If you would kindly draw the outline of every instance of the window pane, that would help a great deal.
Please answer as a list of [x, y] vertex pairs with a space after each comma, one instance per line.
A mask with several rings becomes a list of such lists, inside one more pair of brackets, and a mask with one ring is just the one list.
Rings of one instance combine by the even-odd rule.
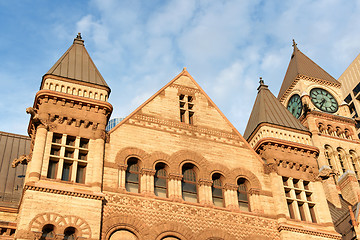
[[138, 193], [138, 186], [140, 186], [136, 183], [126, 183], [126, 190], [129, 192], [133, 192]]
[[49, 163], [48, 169], [47, 178], [55, 179], [56, 177], [57, 161], [50, 160]]
[[243, 202], [239, 202], [239, 207], [241, 211], [249, 211], [248, 204], [249, 203]]
[[85, 166], [78, 165], [76, 178], [76, 182], [79, 183], [85, 183]]
[[212, 188], [212, 192], [213, 196], [214, 196], [222, 198], [223, 194], [222, 196], [222, 189], [218, 188]]
[[126, 179], [127, 182], [133, 182], [138, 183], [139, 181], [139, 175], [134, 173], [127, 172], [126, 175], [127, 178]]
[[63, 165], [62, 180], [66, 181], [70, 181], [71, 164], [72, 163], [67, 163], [65, 161]]
[[213, 198], [213, 202], [215, 206], [222, 207], [223, 207], [223, 199], [221, 198]]
[[154, 192], [156, 196], [162, 197], [166, 198], [167, 196], [167, 192], [165, 188], [159, 188], [155, 187]]
[[238, 200], [241, 201], [248, 201], [247, 194], [245, 193], [238, 192]]
[[183, 199], [186, 201], [191, 202], [195, 202], [196, 204], [197, 200], [197, 196], [196, 194], [183, 192]]
[[196, 184], [189, 183], [183, 182], [182, 183], [182, 190], [186, 192], [195, 193], [195, 195], [197, 191], [196, 187]]
[[155, 177], [154, 181], [154, 185], [160, 187], [166, 187], [166, 179], [162, 178], [159, 178]]

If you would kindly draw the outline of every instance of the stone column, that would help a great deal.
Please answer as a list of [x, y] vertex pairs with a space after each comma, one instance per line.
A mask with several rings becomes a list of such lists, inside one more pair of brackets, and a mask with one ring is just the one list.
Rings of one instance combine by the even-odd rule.
[[207, 205], [213, 205], [212, 198], [212, 191], [211, 187], [213, 182], [212, 180], [203, 179], [199, 179], [198, 184], [198, 197], [199, 203]]
[[238, 208], [237, 194], [237, 190], [238, 186], [233, 184], [225, 184], [224, 187], [224, 195], [225, 207], [231, 209], [238, 209], [239, 207]]
[[154, 195], [154, 176], [156, 171], [151, 169], [146, 169], [142, 168], [140, 173], [141, 175], [141, 190], [140, 192], [145, 194], [146, 195]]
[[168, 188], [169, 186], [168, 193], [168, 197], [173, 200], [176, 201], [182, 201], [182, 197], [181, 182], [183, 175], [181, 175], [170, 173], [168, 177]]
[[249, 196], [249, 200], [250, 210], [251, 212], [255, 212], [260, 213], [258, 212], [263, 212], [263, 211], [260, 199], [259, 198], [260, 190], [255, 188], [252, 188], [248, 190]]
[[126, 189], [125, 190], [125, 185], [126, 171], [128, 166], [124, 164], [118, 164], [118, 187], [121, 191], [125, 191]]
[[26, 182], [34, 182], [39, 180], [40, 178], [43, 160], [46, 140], [48, 130], [43, 126], [39, 126], [36, 132], [34, 145], [32, 153], [32, 157], [30, 162], [28, 166], [29, 170], [29, 177]]

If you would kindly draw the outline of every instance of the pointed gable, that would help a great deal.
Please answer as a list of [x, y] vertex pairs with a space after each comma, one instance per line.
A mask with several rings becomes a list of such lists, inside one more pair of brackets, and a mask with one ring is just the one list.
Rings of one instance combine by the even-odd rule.
[[331, 84], [340, 85], [340, 83], [328, 73], [309, 58], [298, 49], [295, 40], [293, 46], [294, 48], [292, 56], [289, 64], [281, 87], [278, 96], [280, 100], [289, 89], [293, 83], [295, 83], [300, 75], [311, 78], [315, 79], [319, 79], [327, 82]]
[[279, 126], [285, 127], [302, 131], [308, 131], [300, 122], [300, 121], [293, 116], [279, 101], [271, 92], [268, 88], [268, 86], [264, 84], [262, 80], [260, 80], [260, 85], [258, 89], [258, 94], [255, 101], [249, 120], [244, 133], [244, 138], [248, 140], [251, 135], [257, 127], [259, 125], [262, 123], [266, 123], [274, 125]]
[[[187, 71], [185, 67], [182, 72], [162, 88], [122, 121], [109, 132], [111, 134], [116, 131], [119, 127], [128, 122], [133, 122], [145, 120], [160, 125], [166, 125], [192, 132], [191, 135], [196, 136], [217, 139], [213, 136], [218, 136], [218, 139], [224, 138], [231, 139], [235, 145], [251, 148], [242, 136], [212, 101], [208, 96]], [[190, 96], [194, 99], [191, 103], [193, 106], [191, 110], [194, 114], [193, 124], [191, 124], [187, 121], [181, 122], [180, 111], [181, 106], [180, 99], [180, 95], [185, 95], [185, 98]], [[184, 100], [187, 102], [188, 105], [188, 100]]]
[[109, 88], [107, 84], [93, 62], [84, 45], [84, 41], [82, 39], [79, 33], [70, 47], [45, 75], [53, 75], [61, 77], [75, 80], [86, 83], [89, 83]]

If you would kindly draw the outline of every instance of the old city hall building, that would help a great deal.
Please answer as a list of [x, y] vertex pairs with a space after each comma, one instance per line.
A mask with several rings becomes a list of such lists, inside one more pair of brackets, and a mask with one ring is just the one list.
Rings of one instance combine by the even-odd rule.
[[[64, 239], [145, 240], [207, 240], [338, 239], [355, 239], [359, 235], [359, 210], [360, 145], [356, 109], [348, 107], [360, 97], [354, 91], [359, 83], [358, 72], [360, 58], [355, 60], [338, 81], [312, 61], [293, 44], [293, 52], [278, 97], [274, 96], [262, 79], [245, 132], [242, 136], [185, 69], [128, 116], [110, 130], [106, 130], [113, 107], [108, 101], [110, 89], [91, 59], [79, 34], [66, 52], [43, 77], [32, 107], [25, 110], [31, 115], [28, 131], [30, 137], [0, 132], [0, 239]], [[348, 90], [341, 88], [344, 83]]]

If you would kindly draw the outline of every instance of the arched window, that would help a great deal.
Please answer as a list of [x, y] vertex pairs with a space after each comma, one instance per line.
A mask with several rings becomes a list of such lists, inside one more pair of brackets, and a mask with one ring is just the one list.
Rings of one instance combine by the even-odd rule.
[[40, 239], [41, 240], [51, 239], [55, 239], [54, 226], [55, 225], [49, 224], [45, 225], [42, 229], [42, 235]]
[[338, 158], [341, 168], [342, 174], [346, 172], [346, 167], [347, 169], [346, 164], [345, 153], [343, 149], [341, 148], [339, 148], [337, 149], [338, 153]]
[[182, 169], [183, 178], [182, 181], [182, 195], [184, 200], [186, 201], [193, 202], [197, 202], [197, 193], [196, 174], [194, 169], [194, 165], [190, 164], [184, 164], [183, 168]]
[[123, 229], [119, 230], [118, 230], [112, 233], [109, 239], [110, 240], [136, 240], [138, 239], [135, 234], [127, 230]]
[[239, 178], [237, 182], [238, 187], [237, 191], [238, 199], [238, 204], [241, 211], [249, 211], [248, 191], [246, 184], [247, 185], [246, 179], [242, 178]]
[[182, 240], [180, 238], [173, 236], [167, 236], [163, 238], [160, 239], [163, 240]]
[[325, 157], [327, 161], [328, 165], [331, 169], [333, 169], [333, 165], [331, 160], [331, 156], [332, 150], [330, 146], [326, 145], [325, 146], [325, 152], [324, 150]]
[[129, 159], [128, 160], [128, 166], [126, 172], [126, 177], [125, 186], [127, 191], [130, 192], [134, 192], [138, 193], [139, 191], [139, 180], [140, 176], [139, 167], [139, 161], [137, 158], [133, 157]]
[[358, 163], [358, 159], [355, 151], [351, 150], [349, 151], [350, 155], [349, 157], [354, 170], [356, 176], [359, 178], [359, 172]]
[[165, 167], [167, 166], [163, 163], [159, 163], [155, 165], [156, 172], [154, 178], [154, 192], [156, 196], [163, 197], [167, 197], [167, 173]]
[[215, 206], [223, 207], [224, 206], [223, 199], [223, 193], [221, 175], [217, 173], [214, 173], [212, 177], [213, 182], [212, 187], [212, 199]]
[[67, 227], [64, 231], [64, 240], [75, 240], [76, 238], [76, 229], [73, 227]]

